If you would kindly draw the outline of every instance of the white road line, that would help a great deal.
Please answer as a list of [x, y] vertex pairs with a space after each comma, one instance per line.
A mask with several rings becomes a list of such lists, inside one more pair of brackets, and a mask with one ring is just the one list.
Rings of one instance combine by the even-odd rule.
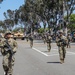
[[50, 56], [56, 56], [60, 54], [50, 54], [52, 55], [47, 55]]
[[[51, 54], [49, 55], [43, 52], [42, 52], [39, 50], [33, 47], [32, 49], [33, 49], [38, 52], [46, 56], [55, 56], [60, 54]], [[75, 53], [74, 52], [70, 52], [68, 50], [66, 55], [75, 55]], [[56, 49], [51, 49], [54, 50], [58, 50]], [[69, 53], [71, 54], [68, 54]]]
[[[66, 51], [67, 53], [71, 53], [71, 56], [73, 54], [74, 56], [75, 52]], [[54, 50], [58, 50], [56, 49], [51, 49]]]
[[[60, 54], [50, 54], [52, 55], [47, 55], [50, 56], [56, 56]], [[68, 55], [75, 55], [75, 54], [65, 54]]]
[[74, 52], [67, 51], [67, 53], [75, 54]]
[[35, 48], [31, 48], [38, 52], [46, 56], [48, 56], [46, 53], [42, 52], [39, 50]]

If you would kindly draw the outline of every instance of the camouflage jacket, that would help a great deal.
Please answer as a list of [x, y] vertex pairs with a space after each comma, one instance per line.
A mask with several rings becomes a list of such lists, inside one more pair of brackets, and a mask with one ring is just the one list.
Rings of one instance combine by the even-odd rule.
[[[17, 43], [14, 39], [10, 38], [9, 40], [8, 38], [8, 43], [12, 49], [13, 53], [16, 53], [17, 47]], [[4, 55], [8, 54], [7, 49], [9, 48], [5, 47], [6, 43], [6, 39], [3, 39], [1, 42], [0, 46], [2, 47], [1, 50], [2, 55]]]
[[56, 40], [57, 46], [66, 46], [67, 44], [67, 36], [66, 38], [63, 34], [61, 37], [56, 37]]
[[33, 36], [29, 36], [29, 40], [32, 41], [33, 41]]
[[46, 41], [47, 43], [51, 43], [51, 38], [52, 40], [51, 36], [47, 36]]

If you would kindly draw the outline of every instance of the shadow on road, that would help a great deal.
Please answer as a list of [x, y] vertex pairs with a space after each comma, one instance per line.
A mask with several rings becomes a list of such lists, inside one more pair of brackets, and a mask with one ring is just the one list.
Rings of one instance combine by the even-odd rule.
[[60, 62], [47, 62], [48, 64], [52, 63], [53, 64], [60, 64]]

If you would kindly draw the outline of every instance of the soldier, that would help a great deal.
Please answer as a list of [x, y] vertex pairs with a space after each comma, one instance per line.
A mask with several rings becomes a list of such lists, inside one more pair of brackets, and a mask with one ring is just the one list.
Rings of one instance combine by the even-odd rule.
[[51, 47], [51, 39], [52, 39], [50, 35], [51, 34], [48, 34], [46, 40], [47, 44], [47, 48], [50, 53]]
[[42, 38], [44, 42], [45, 45], [46, 39], [46, 35], [44, 34], [43, 33]]
[[69, 47], [70, 49], [71, 45], [70, 47], [71, 38], [70, 33], [68, 33], [67, 38], [68, 39], [67, 48]]
[[30, 44], [31, 49], [33, 45], [33, 35], [31, 33], [29, 36]]
[[61, 64], [65, 62], [64, 61], [66, 52], [65, 46], [66, 48], [67, 42], [67, 38], [63, 35], [63, 31], [61, 30], [59, 31], [59, 35], [56, 39], [56, 42], [59, 50], [60, 62]]
[[28, 35], [26, 35], [26, 40], [28, 43]]
[[13, 69], [12, 67], [14, 66], [14, 62], [15, 60], [14, 56], [16, 52], [17, 44], [17, 43], [12, 37], [12, 36], [11, 32], [7, 31], [9, 32], [6, 32], [4, 38], [5, 38], [2, 42], [1, 47], [2, 45], [1, 52], [3, 56], [3, 61], [2, 65], [3, 63], [4, 75], [12, 75]]

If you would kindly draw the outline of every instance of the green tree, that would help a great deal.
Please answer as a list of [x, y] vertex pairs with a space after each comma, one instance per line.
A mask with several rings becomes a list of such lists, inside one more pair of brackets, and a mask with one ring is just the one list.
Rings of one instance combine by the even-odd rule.
[[38, 31], [38, 33], [44, 33], [44, 28], [39, 28]]
[[[64, 15], [66, 11], [67, 15], [67, 22], [69, 18], [69, 17], [72, 13], [74, 10], [75, 4], [75, 0], [26, 0], [26, 2], [25, 7], [26, 5], [28, 10], [29, 9], [28, 13], [29, 12], [32, 11], [40, 16], [42, 17], [40, 18], [47, 20], [49, 27], [52, 27], [51, 25], [53, 24], [53, 28], [55, 24], [56, 26], [57, 20], [61, 20], [59, 17], [58, 19], [58, 14], [61, 18], [63, 15], [63, 19], [64, 19]], [[51, 19], [51, 23], [50, 21]], [[62, 21], [63, 21], [63, 20], [62, 20]]]
[[2, 1], [4, 0], [0, 0], [0, 3], [4, 2]]
[[0, 31], [3, 31], [5, 27], [4, 24], [4, 22], [2, 21], [0, 21]]
[[5, 18], [4, 23], [6, 30], [12, 30], [12, 28], [13, 28], [15, 24], [14, 22], [15, 16], [14, 18], [15, 12], [14, 11], [9, 9], [10, 10], [8, 10], [5, 12], [4, 13]]
[[68, 28], [72, 31], [70, 32], [75, 31], [75, 14], [71, 14], [70, 17], [70, 25], [69, 23]]

